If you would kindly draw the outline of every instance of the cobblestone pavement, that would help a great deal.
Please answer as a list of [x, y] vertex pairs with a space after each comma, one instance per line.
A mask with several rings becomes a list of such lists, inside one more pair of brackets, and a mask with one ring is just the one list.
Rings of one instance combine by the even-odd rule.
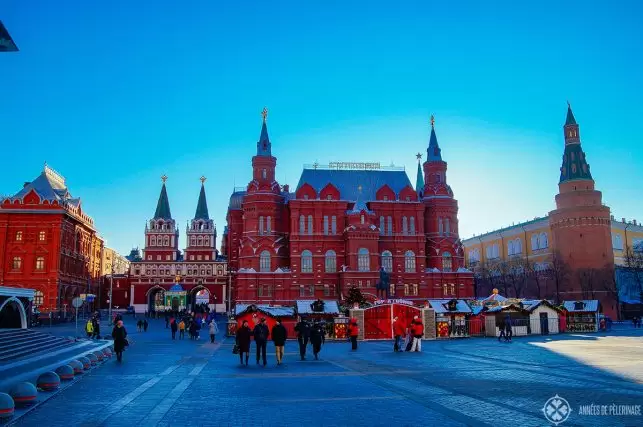
[[348, 343], [326, 343], [320, 361], [298, 361], [297, 342], [289, 341], [286, 346], [286, 363], [275, 367], [273, 349], [269, 344], [269, 365], [265, 368], [251, 363], [249, 367], [238, 366], [238, 356], [231, 354], [232, 338], [213, 344], [203, 341], [171, 341], [162, 321], [153, 321], [149, 333], [137, 333], [128, 318], [127, 325], [133, 342], [121, 365], [112, 360], [35, 409], [15, 424], [23, 426], [287, 426], [403, 426], [437, 425], [446, 426], [548, 426], [542, 410], [547, 400], [556, 395], [567, 399], [573, 412], [561, 426], [643, 426], [642, 416], [592, 416], [579, 414], [580, 405], [643, 405], [643, 337], [634, 335], [575, 335], [543, 339], [539, 337], [518, 339], [506, 344], [493, 339], [473, 339], [454, 341], [424, 341], [422, 353], [393, 353], [389, 342], [361, 342], [358, 352], [351, 352]]

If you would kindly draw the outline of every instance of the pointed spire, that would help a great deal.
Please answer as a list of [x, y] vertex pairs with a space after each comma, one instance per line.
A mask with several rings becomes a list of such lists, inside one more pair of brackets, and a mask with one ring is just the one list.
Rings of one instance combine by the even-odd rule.
[[567, 103], [568, 107], [566, 120], [565, 125], [566, 126], [573, 125], [577, 125], [577, 123], [573, 114], [569, 100]]
[[204, 186], [204, 181], [205, 183], [206, 179], [203, 175], [200, 179], [202, 184], [199, 196], [195, 215], [194, 219], [198, 219], [209, 220], [209, 216], [206, 197]]
[[261, 114], [262, 114], [263, 121], [261, 131], [260, 138], [257, 144], [257, 156], [264, 156], [271, 157], [271, 145], [268, 134], [266, 120], [267, 120], [268, 110], [264, 107]]
[[437, 139], [434, 128], [435, 120], [432, 114], [430, 119], [431, 125], [431, 132], [430, 137], [429, 146], [427, 150], [427, 161], [442, 161], [441, 154], [441, 150], [439, 147]]
[[416, 184], [416, 192], [421, 199], [424, 188], [424, 184], [423, 173], [421, 165], [422, 154], [421, 153], [417, 153], [416, 157], [418, 161], [417, 175]]
[[154, 219], [172, 219], [170, 209], [168, 197], [165, 183], [167, 179], [166, 174], [161, 177], [163, 183], [160, 195], [158, 200], [157, 207], [155, 212]]

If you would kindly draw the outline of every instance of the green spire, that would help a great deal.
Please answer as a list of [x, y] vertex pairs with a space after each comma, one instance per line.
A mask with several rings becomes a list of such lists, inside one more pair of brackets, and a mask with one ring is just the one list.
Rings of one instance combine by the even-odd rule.
[[153, 219], [172, 219], [170, 209], [165, 183], [168, 177], [164, 175], [161, 178], [163, 182], [161, 192], [159, 197], [155, 214]]
[[204, 183], [206, 179], [203, 175], [200, 179], [202, 183], [200, 192], [196, 211], [194, 219], [198, 219], [209, 220], [209, 216], [206, 197], [204, 186]]
[[416, 184], [416, 191], [419, 197], [421, 198], [423, 193], [424, 186], [423, 173], [421, 166], [421, 162], [422, 154], [418, 153], [416, 157], [418, 161], [417, 175]]
[[572, 125], [577, 125], [577, 123], [573, 114], [570, 103], [568, 101], [568, 106], [567, 115], [566, 119], [565, 126]]

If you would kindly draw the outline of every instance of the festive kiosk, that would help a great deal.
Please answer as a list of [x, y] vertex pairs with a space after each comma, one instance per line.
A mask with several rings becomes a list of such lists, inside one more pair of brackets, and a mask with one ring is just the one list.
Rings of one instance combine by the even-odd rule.
[[165, 306], [170, 308], [173, 311], [180, 311], [186, 309], [186, 303], [187, 293], [177, 281], [168, 291], [165, 292]]
[[438, 299], [434, 300], [428, 300], [428, 304], [435, 312], [436, 338], [449, 338], [468, 337], [469, 334], [467, 318], [473, 313], [466, 301], [455, 299]]
[[228, 335], [235, 335], [238, 328], [242, 325], [243, 321], [247, 320], [251, 329], [253, 329], [263, 316], [266, 320], [267, 325], [270, 331], [276, 323], [276, 319], [280, 318], [282, 323], [286, 329], [288, 338], [295, 338], [294, 327], [296, 323], [296, 317], [294, 308], [282, 306], [237, 304], [235, 307], [235, 319], [228, 323]]
[[[341, 321], [336, 323], [342, 326], [337, 329], [335, 320], [340, 317], [340, 309], [338, 303], [332, 300], [296, 300], [296, 312], [301, 318], [310, 322], [321, 322], [325, 325], [327, 337], [332, 338], [346, 338], [345, 329], [346, 331], [346, 322]], [[339, 337], [336, 333], [339, 332]]]
[[566, 313], [566, 327], [568, 332], [594, 332], [598, 331], [599, 320], [600, 316], [600, 305], [598, 300], [579, 300], [575, 301], [564, 301], [563, 306]]

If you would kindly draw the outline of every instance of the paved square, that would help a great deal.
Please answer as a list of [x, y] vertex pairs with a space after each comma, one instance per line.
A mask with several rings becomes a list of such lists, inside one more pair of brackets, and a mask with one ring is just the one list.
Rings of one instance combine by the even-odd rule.
[[129, 318], [126, 324], [133, 342], [120, 365], [112, 360], [88, 374], [74, 385], [36, 408], [15, 424], [23, 426], [312, 426], [410, 426], [431, 425], [454, 426], [551, 426], [541, 411], [549, 398], [558, 395], [568, 401], [572, 411], [563, 426], [624, 426], [643, 425], [642, 416], [592, 416], [579, 414], [580, 405], [643, 405], [643, 337], [626, 333], [558, 336], [547, 340], [539, 337], [517, 339], [511, 344], [480, 338], [455, 341], [425, 341], [422, 353], [393, 353], [391, 342], [364, 342], [354, 354], [347, 343], [327, 343], [321, 354], [323, 360], [299, 362], [296, 341], [289, 341], [286, 346], [286, 360], [284, 366], [274, 366], [273, 346], [269, 345], [269, 365], [265, 368], [255, 365], [252, 356], [249, 368], [239, 366], [237, 356], [231, 353], [233, 338], [214, 344], [205, 341], [171, 341], [162, 321], [152, 321], [149, 333], [137, 333]]

